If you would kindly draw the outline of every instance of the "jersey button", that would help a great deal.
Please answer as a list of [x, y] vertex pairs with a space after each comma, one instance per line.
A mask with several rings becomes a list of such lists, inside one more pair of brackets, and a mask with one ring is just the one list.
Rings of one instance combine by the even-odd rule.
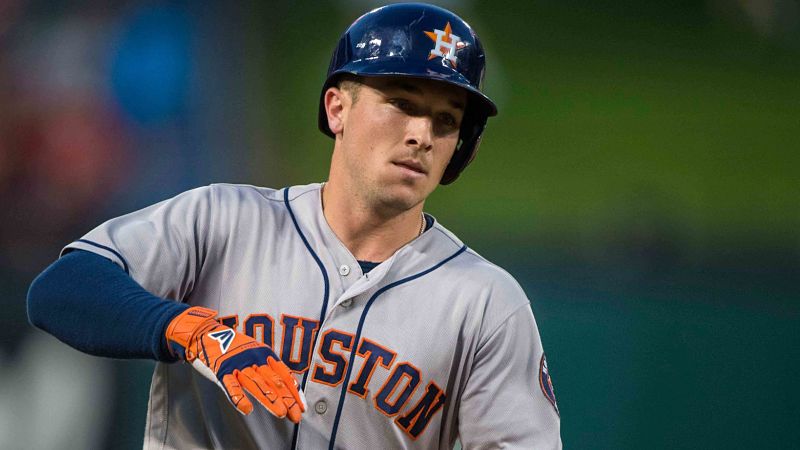
[[350, 272], [350, 267], [346, 265], [341, 265], [339, 268], [339, 273], [343, 276], [347, 276]]
[[326, 413], [327, 409], [327, 403], [323, 400], [319, 400], [315, 405], [315, 410], [318, 414], [322, 414]]
[[348, 299], [350, 298], [346, 299], [341, 302], [341, 306], [345, 308], [349, 308], [352, 304], [353, 303], [352, 299]]

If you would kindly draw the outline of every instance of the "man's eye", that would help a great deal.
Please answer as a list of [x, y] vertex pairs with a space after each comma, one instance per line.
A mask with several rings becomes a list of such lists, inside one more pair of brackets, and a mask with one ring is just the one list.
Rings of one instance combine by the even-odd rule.
[[455, 128], [458, 126], [456, 119], [450, 114], [441, 114], [439, 118], [440, 123], [446, 127]]
[[395, 106], [403, 111], [408, 112], [412, 111], [414, 109], [413, 108], [412, 104], [408, 101], [404, 99], [390, 99], [389, 102]]

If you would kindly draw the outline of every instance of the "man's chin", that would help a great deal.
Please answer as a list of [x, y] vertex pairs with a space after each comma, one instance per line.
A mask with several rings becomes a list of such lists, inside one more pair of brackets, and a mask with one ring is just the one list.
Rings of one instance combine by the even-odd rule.
[[404, 212], [413, 208], [425, 200], [425, 196], [424, 192], [419, 192], [418, 187], [404, 185], [394, 187], [383, 192], [379, 201], [381, 209], [390, 214], [396, 214]]

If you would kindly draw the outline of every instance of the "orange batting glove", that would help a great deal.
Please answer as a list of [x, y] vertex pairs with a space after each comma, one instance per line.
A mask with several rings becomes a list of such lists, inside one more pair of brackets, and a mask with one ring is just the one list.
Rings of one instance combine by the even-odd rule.
[[287, 416], [293, 423], [299, 423], [306, 408], [305, 399], [290, 371], [268, 346], [217, 322], [214, 318], [218, 311], [200, 307], [191, 307], [173, 319], [167, 327], [166, 337], [173, 354], [191, 363], [195, 369], [216, 383], [222, 388], [233, 405], [242, 413], [246, 415], [253, 411], [253, 405], [244, 392], [253, 396], [276, 417], [282, 418]]

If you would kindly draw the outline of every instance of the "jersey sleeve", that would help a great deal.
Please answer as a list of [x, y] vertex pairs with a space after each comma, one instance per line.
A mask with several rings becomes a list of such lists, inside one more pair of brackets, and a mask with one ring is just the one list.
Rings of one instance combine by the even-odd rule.
[[472, 369], [461, 397], [459, 412], [459, 436], [464, 449], [506, 448], [511, 449], [562, 449], [560, 434], [560, 419], [536, 323], [529, 304], [522, 304], [498, 327], [490, 333], [477, 350]]
[[214, 186], [209, 186], [187, 191], [177, 196], [132, 213], [112, 219], [100, 225], [81, 238], [67, 245], [62, 251], [62, 255], [73, 249], [85, 250], [104, 256], [118, 265], [146, 290], [159, 297], [181, 301], [191, 292], [206, 259], [211, 241], [210, 235], [213, 231], [211, 208], [214, 200]]

